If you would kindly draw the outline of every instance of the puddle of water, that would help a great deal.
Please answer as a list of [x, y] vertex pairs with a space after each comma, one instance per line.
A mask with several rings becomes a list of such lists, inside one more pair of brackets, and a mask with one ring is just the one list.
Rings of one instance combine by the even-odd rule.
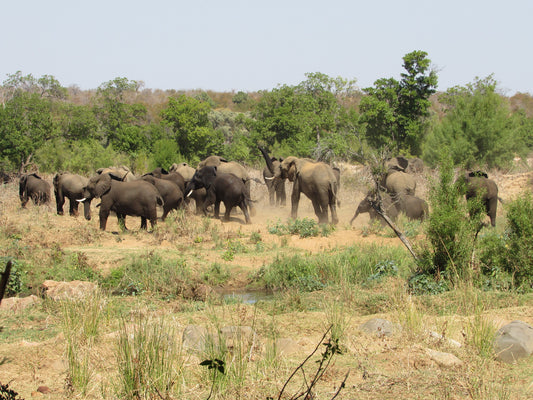
[[234, 291], [221, 293], [225, 302], [239, 302], [247, 304], [253, 304], [259, 301], [268, 301], [273, 299], [274, 295], [271, 291], [263, 290], [250, 290], [248, 291], [245, 290], [241, 291]]

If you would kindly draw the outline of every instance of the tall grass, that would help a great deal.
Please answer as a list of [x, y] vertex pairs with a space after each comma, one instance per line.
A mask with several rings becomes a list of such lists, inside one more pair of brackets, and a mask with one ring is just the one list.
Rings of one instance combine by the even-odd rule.
[[169, 398], [173, 395], [178, 395], [180, 388], [177, 384], [179, 379], [183, 372], [183, 359], [177, 336], [174, 327], [162, 318], [154, 318], [149, 316], [137, 315], [132, 321], [122, 320], [117, 345], [115, 351], [118, 369], [118, 379], [115, 386], [115, 392], [118, 398], [137, 399], [162, 398]]

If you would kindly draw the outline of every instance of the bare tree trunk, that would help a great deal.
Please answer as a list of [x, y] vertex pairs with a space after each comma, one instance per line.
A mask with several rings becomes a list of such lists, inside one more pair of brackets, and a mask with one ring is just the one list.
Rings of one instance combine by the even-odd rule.
[[1, 274], [2, 276], [0, 280], [0, 304], [4, 295], [9, 279], [12, 266], [12, 262], [13, 261], [9, 260], [6, 266], [5, 271]]

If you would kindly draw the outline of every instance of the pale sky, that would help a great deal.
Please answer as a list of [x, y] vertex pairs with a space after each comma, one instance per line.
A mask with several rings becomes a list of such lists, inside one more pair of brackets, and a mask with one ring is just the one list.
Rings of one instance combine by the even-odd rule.
[[320, 72], [332, 77], [356, 79], [359, 88], [370, 87], [379, 77], [401, 79], [403, 55], [415, 50], [425, 50], [439, 76], [438, 90], [469, 83], [492, 74], [504, 94], [511, 96], [516, 92], [533, 93], [533, 0], [527, 0], [403, 0], [323, 0], [271, 0], [267, 1], [209, 0], [90, 0], [4, 0], [1, 5], [0, 42], [0, 83], [17, 71], [36, 76], [53, 75], [65, 86], [76, 85], [83, 89], [93, 89], [105, 82], [121, 77], [145, 82], [145, 88], [186, 90], [243, 91], [271, 90], [279, 85], [295, 85], [305, 80], [305, 72]]

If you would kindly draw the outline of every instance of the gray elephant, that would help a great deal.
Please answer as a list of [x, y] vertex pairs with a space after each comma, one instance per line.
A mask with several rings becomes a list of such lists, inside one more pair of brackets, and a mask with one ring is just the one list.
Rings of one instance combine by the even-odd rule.
[[[174, 163], [169, 169], [169, 172], [177, 172], [184, 178], [185, 182], [185, 186], [190, 182], [196, 171], [197, 170], [193, 168], [183, 161], [182, 163], [178, 164]], [[188, 204], [190, 198], [195, 199], [196, 209], [196, 214], [199, 215], [203, 213], [202, 207], [206, 199], [207, 194], [205, 188], [200, 188], [193, 191], [188, 197], [185, 197], [185, 203]]]
[[315, 213], [320, 223], [328, 223], [328, 206], [331, 212], [331, 219], [333, 224], [337, 224], [338, 220], [336, 208], [337, 204], [337, 194], [338, 186], [337, 179], [333, 170], [329, 165], [322, 162], [316, 162], [312, 160], [303, 158], [299, 158], [291, 156], [284, 159], [277, 168], [273, 179], [288, 179], [293, 182], [293, 190], [291, 196], [291, 218], [297, 218], [298, 207], [301, 193], [304, 193], [312, 202]]
[[19, 197], [21, 202], [21, 206], [24, 208], [29, 200], [30, 198], [36, 206], [49, 203], [50, 199], [51, 187], [50, 183], [39, 176], [35, 173], [30, 174], [25, 174], [20, 177], [19, 182]]
[[100, 168], [96, 171], [100, 176], [100, 174], [111, 173], [120, 180], [126, 182], [134, 181], [138, 179], [127, 166], [120, 166], [116, 167], [110, 167]]
[[[204, 160], [199, 163], [197, 169], [199, 169], [205, 166], [216, 166], [219, 173], [229, 173], [234, 175], [241, 179], [242, 179], [248, 193], [248, 197], [250, 197], [251, 189], [251, 181], [253, 180], [261, 184], [263, 184], [262, 182], [255, 178], [250, 177], [244, 166], [243, 166], [236, 162], [232, 161], [228, 161], [222, 157], [218, 156], [209, 156]], [[250, 210], [250, 214], [253, 216], [255, 213], [255, 209], [251, 203], [249, 206]]]
[[[457, 179], [460, 189], [464, 194], [466, 199], [469, 204], [469, 211], [470, 215], [483, 211], [490, 219], [491, 224], [494, 228], [496, 225], [496, 219], [498, 200], [499, 200], [497, 184], [491, 179], [489, 179], [487, 174], [482, 171], [474, 171], [472, 172], [468, 172], [461, 176]], [[482, 210], [476, 209], [476, 203], [471, 200], [479, 198], [484, 209]]]
[[[53, 179], [54, 191], [56, 200], [57, 212], [58, 215], [63, 215], [63, 208], [66, 197], [69, 201], [69, 214], [72, 216], [78, 216], [78, 208], [79, 204], [78, 200], [83, 198], [83, 189], [88, 183], [88, 178], [75, 174], [65, 172], [56, 174]], [[84, 204], [84, 215], [87, 220], [91, 219], [90, 207], [91, 201], [87, 201], [82, 204]]]
[[382, 186], [393, 196], [406, 194], [409, 195], [414, 195], [416, 187], [416, 182], [413, 176], [405, 172], [396, 170], [394, 169], [390, 169], [382, 182]]
[[181, 174], [175, 171], [169, 172], [163, 168], [159, 167], [152, 171], [142, 176], [144, 177], [148, 175], [171, 182], [178, 186], [181, 192], [184, 193], [186, 184], [185, 185], [185, 180]]
[[214, 204], [214, 217], [218, 219], [220, 210], [220, 203], [223, 202], [225, 207], [224, 221], [229, 221], [232, 208], [237, 206], [241, 208], [247, 224], [251, 224], [251, 221], [248, 209], [251, 202], [248, 192], [242, 180], [234, 175], [229, 173], [220, 173], [217, 166], [207, 166], [198, 169], [192, 179], [188, 184], [186, 190], [187, 194], [194, 190], [202, 187], [206, 188], [207, 196], [202, 208], [204, 215], [207, 215], [207, 207]]
[[271, 206], [277, 205], [278, 206], [286, 206], [286, 197], [285, 180], [280, 178], [274, 179], [275, 172], [278, 168], [283, 159], [280, 158], [279, 160], [275, 157], [270, 157], [266, 151], [266, 150], [259, 146], [258, 147], [264, 158], [267, 166], [263, 170], [263, 177], [268, 190], [269, 196], [269, 202]]
[[[423, 221], [429, 214], [429, 209], [426, 201], [415, 196], [409, 195], [401, 195], [394, 197], [388, 193], [382, 191], [380, 194], [383, 210], [392, 221], [396, 221], [397, 217], [401, 213], [405, 214], [408, 219], [413, 220], [418, 220]], [[377, 201], [377, 196], [371, 190], [360, 203], [355, 213], [350, 222], [351, 225], [359, 214], [368, 212], [371, 220], [380, 219], [383, 225], [386, 223], [375, 209], [372, 204]]]
[[157, 205], [163, 205], [163, 199], [154, 186], [148, 182], [141, 180], [137, 180], [129, 182], [124, 182], [112, 174], [106, 173], [90, 177], [88, 184], [84, 187], [83, 192], [84, 198], [78, 201], [82, 202], [97, 198], [101, 198], [99, 217], [100, 229], [105, 230], [107, 221], [110, 211], [115, 212], [119, 221], [119, 225], [126, 229], [125, 222], [126, 215], [141, 217], [141, 229], [147, 229], [147, 220], [150, 220], [152, 228], [157, 224]]
[[[354, 215], [350, 221], [350, 226], [356, 218], [361, 214], [365, 213], [369, 213], [370, 219], [373, 220], [380, 220], [383, 225], [387, 224], [385, 221], [373, 207], [373, 203], [378, 201], [376, 196], [374, 192], [370, 191], [365, 197], [359, 204]], [[398, 215], [398, 211], [390, 194], [384, 191], [380, 191], [380, 195], [382, 203], [382, 209], [392, 221], [396, 221]]]
[[158, 178], [154, 176], [150, 175], [146, 175], [142, 177], [142, 181], [143, 180], [150, 183], [155, 186], [162, 198], [164, 203], [163, 208], [162, 220], [164, 221], [170, 211], [181, 207], [183, 203], [183, 193], [176, 184], [170, 181]]

